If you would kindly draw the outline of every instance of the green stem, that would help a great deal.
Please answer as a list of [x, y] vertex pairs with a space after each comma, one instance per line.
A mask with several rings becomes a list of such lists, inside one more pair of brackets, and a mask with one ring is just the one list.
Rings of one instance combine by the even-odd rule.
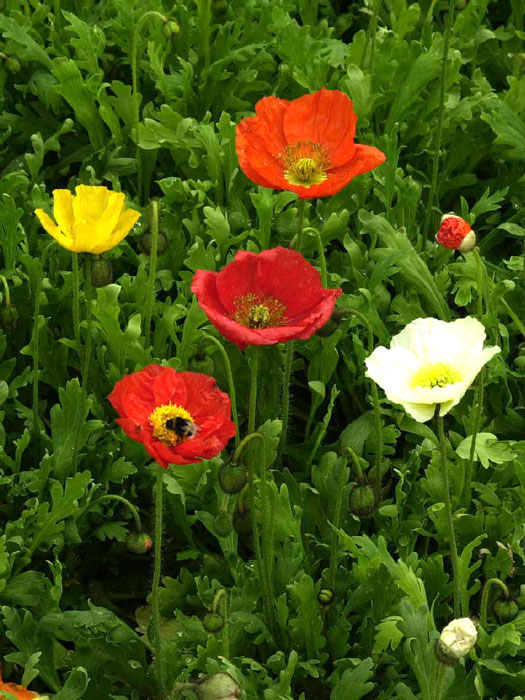
[[436, 675], [435, 694], [434, 696], [435, 700], [442, 700], [446, 677], [446, 673], [449, 666], [438, 660], [437, 664]]
[[477, 438], [480, 427], [482, 412], [484, 389], [484, 377], [485, 375], [484, 368], [482, 368], [479, 375], [478, 385], [475, 391], [473, 406], [472, 436], [469, 455], [469, 459], [467, 464], [464, 489], [464, 506], [468, 509], [470, 505], [473, 473]]
[[211, 335], [204, 333], [202, 337], [212, 342], [213, 342], [221, 354], [223, 359], [226, 371], [232, 410], [232, 416], [236, 428], [235, 445], [239, 446], [240, 437], [238, 416], [235, 385], [231, 368], [231, 364], [227, 353], [224, 347], [220, 341]]
[[441, 461], [441, 472], [443, 483], [443, 495], [445, 507], [445, 513], [450, 544], [453, 575], [454, 603], [454, 616], [457, 620], [460, 616], [459, 564], [456, 540], [451, 503], [446, 440], [444, 432], [444, 418], [439, 416], [440, 405], [438, 404], [436, 412], [437, 420]]
[[485, 272], [483, 260], [480, 255], [479, 248], [475, 245], [473, 252], [476, 261], [477, 269], [477, 310], [478, 320], [482, 322], [483, 310], [484, 286], [484, 278]]
[[426, 209], [425, 218], [422, 233], [422, 239], [418, 240], [418, 249], [421, 250], [426, 242], [432, 215], [432, 210], [436, 193], [439, 164], [439, 159], [442, 139], [444, 110], [446, 86], [446, 73], [449, 51], [450, 37], [454, 19], [455, 0], [450, 0], [449, 4], [448, 19], [444, 35], [440, 88], [440, 94], [438, 120], [437, 128], [435, 134], [435, 143], [430, 191]]
[[132, 41], [131, 56], [132, 86], [134, 109], [134, 125], [136, 141], [136, 151], [137, 173], [138, 180], [137, 187], [137, 192], [140, 203], [143, 204], [142, 195], [142, 179], [143, 177], [139, 143], [138, 129], [140, 118], [140, 99], [138, 91], [138, 44], [144, 24], [150, 18], [157, 18], [164, 23], [167, 21], [166, 16], [156, 11], [147, 11], [140, 17], [135, 26]]
[[305, 208], [306, 200], [299, 200], [297, 207], [296, 230], [296, 244], [295, 249], [300, 253], [302, 252], [303, 238], [303, 228], [305, 212]]
[[155, 298], [155, 284], [157, 257], [159, 220], [158, 202], [155, 200], [151, 200], [150, 233], [151, 231], [151, 247], [149, 269], [148, 288], [145, 315], [145, 326], [144, 331], [146, 348], [150, 347], [151, 329], [151, 322]]
[[87, 254], [85, 267], [86, 275], [85, 283], [86, 287], [86, 341], [84, 362], [82, 374], [82, 387], [84, 396], [86, 395], [87, 389], [89, 372], [92, 341], [92, 293], [91, 270], [91, 254]]
[[166, 687], [163, 667], [162, 648], [161, 625], [159, 592], [161, 580], [162, 548], [163, 520], [163, 469], [157, 464], [155, 499], [155, 529], [154, 552], [154, 572], [152, 590], [152, 616], [154, 628], [154, 648], [155, 668], [159, 693], [159, 700], [164, 700], [166, 696]]
[[503, 583], [500, 579], [496, 578], [491, 578], [486, 581], [483, 591], [481, 600], [480, 615], [480, 624], [482, 628], [485, 628], [487, 623], [487, 611], [490, 588], [494, 585], [498, 585], [503, 591], [506, 597], [509, 598], [509, 591], [505, 583]]
[[200, 52], [203, 59], [204, 68], [207, 69], [210, 65], [210, 31], [212, 15], [211, 14], [211, 4], [210, 0], [196, 0], [197, 8], [197, 19], [199, 30], [199, 34]]
[[128, 507], [132, 514], [135, 521], [136, 526], [139, 533], [142, 531], [142, 526], [140, 518], [138, 511], [134, 505], [130, 503], [127, 499], [121, 496], [114, 494], [108, 494], [101, 496], [91, 503], [89, 509], [93, 508], [97, 504], [105, 500], [112, 500], [120, 502], [124, 504]]
[[[376, 478], [374, 481], [374, 489], [375, 493], [376, 507], [379, 507], [382, 497], [382, 473], [383, 451], [383, 434], [378, 390], [376, 383], [370, 379], [370, 389], [372, 397], [374, 416], [374, 428], [376, 436]], [[374, 347], [373, 332], [372, 327], [367, 317], [361, 312], [352, 308], [347, 308], [346, 310], [360, 319], [367, 329], [367, 334], [368, 350], [369, 356], [373, 351]]]
[[278, 448], [277, 461], [279, 461], [286, 444], [289, 420], [290, 404], [290, 390], [291, 376], [294, 352], [294, 341], [292, 340], [287, 342], [284, 366], [284, 371], [282, 395], [282, 424], [279, 444]]
[[339, 536], [336, 530], [339, 529], [344, 489], [347, 479], [347, 473], [348, 455], [353, 461], [356, 456], [351, 448], [345, 448], [339, 460], [339, 471], [338, 476], [337, 491], [335, 495], [335, 499], [333, 515], [333, 523], [334, 529], [332, 533], [331, 554], [330, 552], [329, 584], [332, 590], [335, 590], [336, 580], [337, 554]]
[[373, 93], [374, 66], [375, 58], [375, 47], [377, 28], [379, 10], [381, 4], [381, 0], [376, 0], [376, 1], [370, 25], [371, 42], [370, 49], [370, 60], [369, 64], [370, 84], [370, 95], [374, 94]]
[[310, 232], [314, 234], [316, 239], [319, 256], [320, 271], [321, 277], [322, 286], [327, 289], [328, 283], [327, 270], [325, 254], [324, 247], [321, 234], [316, 228], [310, 227], [304, 228], [304, 233]]
[[255, 429], [256, 418], [257, 396], [258, 375], [259, 359], [259, 349], [257, 346], [253, 346], [250, 367], [251, 381], [250, 386], [249, 409], [248, 429], [248, 433], [253, 433]]
[[74, 338], [77, 352], [80, 356], [81, 349], [80, 332], [80, 304], [79, 300], [80, 296], [79, 266], [78, 261], [78, 253], [72, 252], [72, 271], [73, 293], [73, 324]]
[[228, 660], [230, 656], [229, 646], [228, 613], [228, 606], [227, 593], [225, 589], [221, 588], [215, 596], [212, 608], [214, 613], [219, 612], [219, 607], [222, 600], [222, 614], [224, 621], [224, 625], [222, 633], [223, 655]]
[[35, 292], [35, 298], [32, 347], [33, 355], [33, 433], [37, 439], [40, 435], [40, 427], [38, 411], [39, 353], [39, 328], [40, 306], [40, 298], [42, 286], [43, 272], [48, 252], [51, 246], [55, 244], [52, 240], [43, 250], [41, 255]]
[[54, 16], [57, 35], [60, 35], [61, 29], [61, 4], [60, 0], [54, 0]]
[[6, 278], [2, 275], [0, 275], [0, 279], [2, 282], [4, 287], [5, 293], [5, 304], [8, 308], [11, 304], [11, 300], [9, 287]]

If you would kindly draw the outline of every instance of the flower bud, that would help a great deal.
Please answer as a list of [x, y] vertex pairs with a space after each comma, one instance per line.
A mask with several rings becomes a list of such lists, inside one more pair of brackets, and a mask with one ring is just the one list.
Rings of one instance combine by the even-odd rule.
[[317, 596], [319, 604], [323, 606], [327, 606], [331, 604], [333, 600], [334, 596], [334, 591], [329, 588], [321, 588]]
[[176, 21], [172, 20], [168, 20], [163, 24], [162, 31], [164, 36], [169, 39], [170, 38], [178, 36], [180, 33], [180, 27]]
[[19, 318], [19, 314], [15, 306], [11, 305], [3, 307], [0, 313], [0, 327], [7, 329], [13, 329], [17, 324]]
[[218, 632], [222, 630], [224, 626], [224, 620], [223, 616], [218, 613], [210, 612], [205, 615], [202, 621], [203, 626], [206, 631], [213, 634]]
[[461, 618], [452, 621], [444, 628], [436, 645], [436, 652], [439, 658], [443, 663], [452, 664], [469, 653], [476, 643], [478, 634], [476, 627], [470, 618]]
[[21, 69], [21, 65], [18, 59], [15, 56], [11, 56], [6, 59], [4, 64], [6, 69], [9, 73], [14, 74], [18, 73]]
[[334, 333], [340, 326], [341, 321], [344, 315], [342, 309], [335, 309], [331, 317], [326, 324], [317, 331], [317, 335], [324, 337], [328, 337]]
[[360, 518], [366, 518], [370, 516], [374, 510], [375, 506], [375, 496], [373, 488], [367, 483], [363, 483], [355, 486], [350, 493], [349, 505], [351, 513]]
[[461, 252], [466, 252], [472, 249], [476, 244], [476, 234], [465, 220], [450, 212], [442, 217], [440, 227], [436, 237], [437, 242], [442, 246], [451, 250], [458, 250]]
[[240, 233], [244, 230], [245, 222], [245, 218], [243, 214], [239, 211], [235, 211], [228, 214], [228, 220], [232, 233], [236, 234]]
[[126, 547], [130, 552], [138, 555], [147, 553], [151, 549], [152, 545], [152, 540], [151, 536], [146, 533], [131, 533], [126, 540]]
[[251, 512], [249, 508], [245, 507], [241, 508], [237, 507], [234, 512], [233, 519], [233, 527], [236, 533], [241, 537], [250, 537], [252, 533]]
[[517, 617], [519, 610], [518, 603], [511, 598], [500, 598], [494, 602], [494, 613], [499, 622], [503, 624], [510, 622]]
[[219, 480], [220, 486], [223, 492], [230, 495], [239, 493], [243, 489], [247, 482], [246, 467], [241, 463], [228, 462], [222, 465], [219, 472]]
[[215, 370], [215, 364], [214, 360], [211, 356], [206, 354], [202, 352], [198, 352], [190, 358], [189, 365], [191, 371], [209, 375], [213, 377]]
[[91, 284], [95, 287], [102, 287], [110, 284], [113, 280], [113, 269], [110, 261], [106, 258], [97, 255], [93, 257], [91, 264]]
[[224, 673], [215, 673], [205, 678], [198, 683], [197, 688], [197, 692], [199, 700], [236, 700], [240, 695], [240, 687], [231, 675]]
[[[143, 253], [147, 255], [151, 255], [152, 247], [152, 235], [150, 232], [146, 232], [141, 236], [140, 245]], [[159, 231], [157, 238], [157, 255], [162, 255], [166, 251], [167, 247], [167, 239], [165, 235], [162, 231]]]
[[216, 534], [221, 537], [227, 537], [232, 533], [233, 529], [233, 518], [232, 514], [227, 511], [220, 511], [214, 518], [213, 526]]

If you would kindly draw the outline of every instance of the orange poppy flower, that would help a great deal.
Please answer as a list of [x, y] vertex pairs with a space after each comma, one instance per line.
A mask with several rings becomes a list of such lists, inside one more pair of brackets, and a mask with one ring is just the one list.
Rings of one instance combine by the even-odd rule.
[[18, 700], [34, 700], [38, 698], [38, 694], [28, 690], [23, 686], [13, 683], [3, 682], [2, 678], [1, 669], [1, 664], [0, 667], [0, 698], [3, 698], [2, 691], [4, 691], [14, 697]]
[[236, 131], [236, 148], [240, 166], [248, 178], [265, 187], [296, 192], [301, 199], [332, 195], [338, 192], [355, 177], [371, 170], [385, 161], [385, 154], [375, 147], [354, 143], [357, 119], [351, 100], [339, 90], [323, 89], [292, 101], [267, 96], [256, 103], [256, 116], [244, 119], [238, 125]]

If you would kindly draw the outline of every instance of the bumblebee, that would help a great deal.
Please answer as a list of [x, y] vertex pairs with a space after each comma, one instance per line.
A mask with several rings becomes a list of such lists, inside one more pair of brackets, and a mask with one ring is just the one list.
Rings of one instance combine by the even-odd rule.
[[175, 418], [169, 418], [165, 423], [165, 427], [167, 430], [174, 431], [177, 436], [180, 440], [191, 438], [197, 433], [197, 426], [188, 419], [178, 416]]

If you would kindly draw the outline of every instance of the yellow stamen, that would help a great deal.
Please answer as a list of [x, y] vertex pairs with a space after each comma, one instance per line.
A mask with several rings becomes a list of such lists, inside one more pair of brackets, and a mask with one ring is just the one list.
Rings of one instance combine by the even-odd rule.
[[307, 188], [313, 185], [319, 184], [327, 179], [326, 171], [330, 165], [328, 156], [324, 148], [319, 144], [308, 141], [303, 142], [299, 141], [292, 145], [288, 145], [280, 155], [280, 159], [284, 168], [284, 176], [287, 181], [294, 185], [299, 185]]
[[418, 387], [426, 388], [443, 387], [456, 383], [462, 380], [461, 374], [449, 365], [444, 363], [437, 363], [424, 366], [417, 370], [413, 376], [410, 383], [413, 388]]
[[153, 428], [153, 435], [166, 445], [175, 445], [179, 443], [183, 440], [175, 431], [166, 427], [166, 422], [171, 419], [182, 418], [194, 424], [192, 416], [188, 411], [179, 405], [168, 404], [156, 407], [154, 411], [149, 415], [149, 420]]
[[256, 329], [279, 326], [285, 323], [286, 306], [278, 299], [270, 295], [263, 295], [251, 293], [234, 300], [235, 311], [232, 315], [233, 320], [252, 329]]

